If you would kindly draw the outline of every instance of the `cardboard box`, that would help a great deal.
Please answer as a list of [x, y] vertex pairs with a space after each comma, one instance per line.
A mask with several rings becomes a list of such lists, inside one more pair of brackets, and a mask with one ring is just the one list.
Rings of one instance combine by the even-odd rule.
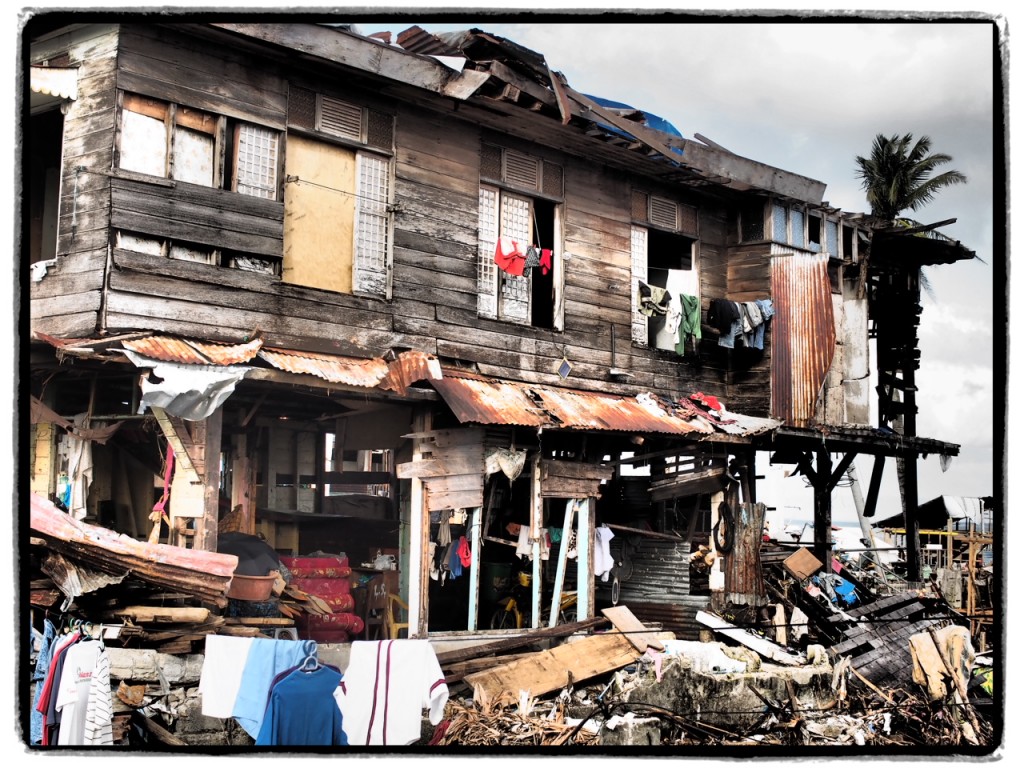
[[792, 555], [785, 560], [782, 564], [788, 573], [798, 580], [803, 580], [808, 578], [823, 567], [823, 563], [819, 560], [806, 548], [800, 548]]

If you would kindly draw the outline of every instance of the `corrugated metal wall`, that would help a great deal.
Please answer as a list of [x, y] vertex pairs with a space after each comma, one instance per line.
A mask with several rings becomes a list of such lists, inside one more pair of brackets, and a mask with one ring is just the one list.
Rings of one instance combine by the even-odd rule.
[[773, 255], [771, 262], [772, 296], [776, 311], [773, 321], [771, 415], [792, 426], [807, 426], [814, 422], [816, 404], [834, 355], [836, 346], [836, 334], [828, 269], [828, 257], [824, 254]]
[[[627, 580], [621, 582], [618, 605], [625, 605], [642, 621], [660, 623], [664, 629], [674, 632], [679, 639], [698, 640], [700, 627], [695, 620], [696, 611], [707, 609], [710, 597], [706, 595], [690, 595], [689, 565], [690, 547], [685, 544], [625, 534], [618, 531], [609, 547], [617, 562], [623, 559], [623, 547], [629, 547], [629, 557], [632, 564], [632, 573]], [[611, 584], [598, 580], [596, 599], [599, 607], [609, 602]], [[628, 541], [636, 541], [636, 549], [629, 546]]]

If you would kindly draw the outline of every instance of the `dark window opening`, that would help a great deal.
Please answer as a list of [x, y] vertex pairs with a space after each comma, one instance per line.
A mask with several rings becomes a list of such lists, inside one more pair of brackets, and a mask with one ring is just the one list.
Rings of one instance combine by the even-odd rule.
[[58, 108], [32, 117], [28, 137], [29, 163], [30, 229], [29, 233], [30, 251], [30, 263], [51, 259], [55, 257], [57, 248], [57, 227], [59, 211], [59, 197], [63, 131], [64, 123], [63, 115]]
[[854, 228], [849, 226], [844, 225], [842, 229], [842, 246], [843, 250], [842, 254], [845, 259], [852, 259], [854, 252]]
[[740, 234], [741, 242], [746, 242], [763, 240], [765, 236], [764, 223], [764, 201], [758, 200], [747, 204], [740, 210]]
[[841, 287], [843, 272], [841, 259], [833, 258], [828, 258], [828, 274], [832, 294], [840, 294], [842, 291], [842, 285]]
[[[531, 323], [533, 327], [553, 329], [555, 318], [555, 294], [554, 263], [546, 275], [542, 269], [536, 268], [531, 271]], [[555, 211], [555, 204], [549, 201], [534, 199], [533, 204], [534, 220], [534, 239], [537, 246], [543, 249], [550, 249], [555, 253], [555, 229], [554, 225]]]
[[815, 252], [820, 252], [822, 249], [823, 235], [822, 228], [822, 218], [813, 214], [808, 217], [808, 229], [809, 249]]

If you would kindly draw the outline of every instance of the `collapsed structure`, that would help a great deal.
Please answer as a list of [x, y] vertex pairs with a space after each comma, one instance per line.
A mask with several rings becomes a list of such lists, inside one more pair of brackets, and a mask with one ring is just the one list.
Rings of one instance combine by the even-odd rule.
[[[868, 217], [830, 207], [823, 183], [751, 160], [631, 106], [578, 92], [537, 53], [480, 30], [434, 36], [414, 26], [391, 42], [362, 36], [346, 26], [308, 23], [54, 23], [44, 14], [28, 26], [26, 298], [30, 301], [28, 491], [80, 519], [149, 543], [213, 552], [226, 531], [261, 535], [281, 556], [344, 552], [351, 567], [376, 570], [393, 555], [393, 590], [407, 606], [409, 638], [484, 637], [514, 566], [529, 562], [526, 627], [556, 625], [551, 596], [575, 590], [574, 620], [586, 621], [620, 600], [638, 617], [692, 640], [700, 634], [699, 614], [714, 603], [758, 606], [769, 602], [757, 556], [764, 510], [753, 468], [758, 451], [799, 468], [815, 487], [815, 557], [831, 563], [831, 492], [859, 453], [875, 457], [865, 510], [873, 515], [884, 467], [902, 458], [909, 579], [918, 580], [916, 463], [923, 455], [956, 456], [959, 446], [915, 434], [919, 268], [971, 258], [974, 253], [928, 229], [877, 230]], [[869, 345], [877, 345], [879, 424], [869, 424]], [[706, 576], [692, 562], [702, 544], [714, 564]]]

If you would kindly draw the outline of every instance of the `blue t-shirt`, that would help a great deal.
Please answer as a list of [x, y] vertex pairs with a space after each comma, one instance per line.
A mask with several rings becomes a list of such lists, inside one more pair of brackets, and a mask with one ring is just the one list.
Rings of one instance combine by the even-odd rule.
[[288, 745], [293, 746], [347, 746], [348, 740], [342, 726], [342, 717], [340, 709], [333, 695], [342, 678], [341, 672], [326, 666], [321, 666], [309, 672], [298, 669], [285, 677], [274, 685], [260, 731], [256, 739], [256, 746]]

